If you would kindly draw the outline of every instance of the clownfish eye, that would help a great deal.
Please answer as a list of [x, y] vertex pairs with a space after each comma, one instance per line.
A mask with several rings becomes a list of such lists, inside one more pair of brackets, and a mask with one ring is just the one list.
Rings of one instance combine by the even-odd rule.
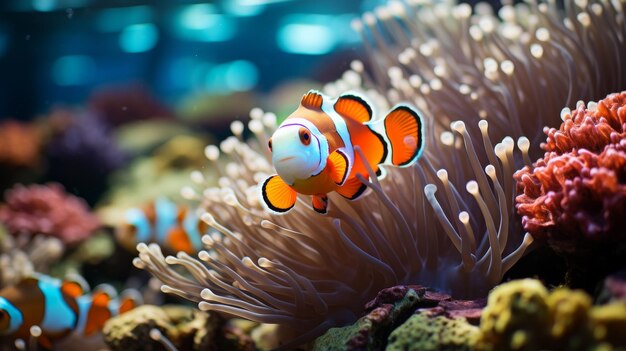
[[271, 137], [268, 141], [268, 146], [270, 151], [272, 151], [272, 141]]
[[302, 144], [307, 145], [309, 145], [311, 141], [311, 137], [309, 131], [305, 128], [300, 128], [299, 131], [299, 138]]

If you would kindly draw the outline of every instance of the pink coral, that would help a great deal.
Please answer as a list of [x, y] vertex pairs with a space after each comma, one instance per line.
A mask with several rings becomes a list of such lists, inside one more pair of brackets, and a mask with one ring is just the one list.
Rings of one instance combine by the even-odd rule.
[[0, 209], [0, 220], [13, 235], [32, 235], [40, 234], [57, 237], [66, 244], [70, 245], [75, 244], [85, 239], [100, 227], [100, 222], [96, 216], [90, 212], [85, 201], [66, 192], [61, 185], [54, 183], [45, 185], [33, 185], [29, 186], [17, 185], [5, 193], [5, 203]]
[[523, 227], [537, 238], [547, 239], [550, 245], [561, 252], [570, 253], [585, 251], [599, 245], [613, 245], [626, 239], [626, 233], [623, 229], [626, 224], [626, 101], [626, 92], [610, 95], [596, 104], [590, 103], [587, 108], [580, 103], [572, 115], [566, 108], [562, 114], [564, 121], [559, 129], [546, 129], [547, 141], [543, 146], [546, 151], [544, 158], [537, 161], [532, 168], [526, 167], [513, 175], [518, 183], [517, 211], [522, 217]]

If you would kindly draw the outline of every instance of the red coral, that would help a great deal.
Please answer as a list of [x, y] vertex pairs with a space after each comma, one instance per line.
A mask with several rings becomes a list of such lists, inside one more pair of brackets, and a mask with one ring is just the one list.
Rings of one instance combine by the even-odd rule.
[[605, 99], [599, 101], [593, 110], [587, 109], [584, 104], [579, 104], [576, 109], [570, 113], [563, 113], [562, 116], [564, 121], [558, 130], [554, 128], [543, 130], [548, 136], [544, 149], [550, 152], [566, 153], [574, 149], [579, 149], [583, 148], [596, 153], [602, 152], [606, 145], [617, 142], [626, 136], [626, 92], [609, 94]]
[[13, 235], [31, 235], [42, 234], [57, 237], [65, 243], [71, 245], [79, 242], [85, 239], [97, 229], [100, 225], [98, 218], [90, 212], [88, 207], [84, 200], [65, 192], [62, 186], [58, 184], [50, 184], [46, 185], [33, 185], [29, 186], [17, 185], [6, 192], [5, 197], [6, 204], [0, 207], [0, 220]]
[[543, 147], [548, 152], [530, 168], [526, 167], [514, 174], [520, 195], [516, 198], [518, 212], [522, 216], [522, 224], [535, 238], [544, 239], [556, 250], [567, 253], [581, 252], [599, 245], [611, 245], [622, 243], [626, 237], [626, 185], [626, 92], [610, 95], [604, 100], [599, 101], [595, 109], [586, 109], [581, 103], [573, 114], [564, 114], [564, 121], [558, 130], [554, 129], [545, 130], [548, 137]]

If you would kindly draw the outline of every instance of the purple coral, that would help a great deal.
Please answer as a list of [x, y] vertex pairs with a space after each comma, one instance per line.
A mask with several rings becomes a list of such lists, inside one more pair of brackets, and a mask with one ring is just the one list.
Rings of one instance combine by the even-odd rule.
[[101, 226], [98, 218], [90, 212], [88, 207], [84, 200], [65, 192], [61, 185], [53, 183], [45, 185], [33, 185], [29, 186], [17, 185], [5, 193], [5, 204], [0, 207], [0, 220], [11, 234], [34, 236], [40, 234], [57, 237], [67, 245], [76, 244], [85, 239]]
[[57, 110], [52, 113], [51, 118], [58, 128], [52, 132], [52, 137], [46, 148], [46, 152], [48, 159], [48, 178], [61, 183], [73, 192], [79, 194], [92, 203], [107, 186], [107, 176], [113, 171], [118, 169], [124, 165], [129, 157], [119, 148], [110, 130], [99, 117], [90, 112], [86, 112], [67, 110]]

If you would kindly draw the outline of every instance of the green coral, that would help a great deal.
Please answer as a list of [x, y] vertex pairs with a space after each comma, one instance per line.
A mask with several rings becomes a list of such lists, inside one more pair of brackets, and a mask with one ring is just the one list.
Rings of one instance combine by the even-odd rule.
[[480, 330], [474, 342], [475, 350], [535, 350], [539, 349], [560, 350], [626, 350], [626, 302], [619, 302], [603, 306], [592, 306], [591, 298], [585, 292], [559, 288], [550, 293], [538, 280], [526, 279], [504, 284], [494, 289], [490, 295], [481, 319]]
[[457, 351], [471, 350], [470, 344], [478, 330], [478, 328], [470, 324], [463, 318], [452, 319], [442, 315], [434, 317], [430, 311], [420, 311], [413, 315], [404, 323], [390, 334], [386, 351], [428, 351], [432, 350]]

